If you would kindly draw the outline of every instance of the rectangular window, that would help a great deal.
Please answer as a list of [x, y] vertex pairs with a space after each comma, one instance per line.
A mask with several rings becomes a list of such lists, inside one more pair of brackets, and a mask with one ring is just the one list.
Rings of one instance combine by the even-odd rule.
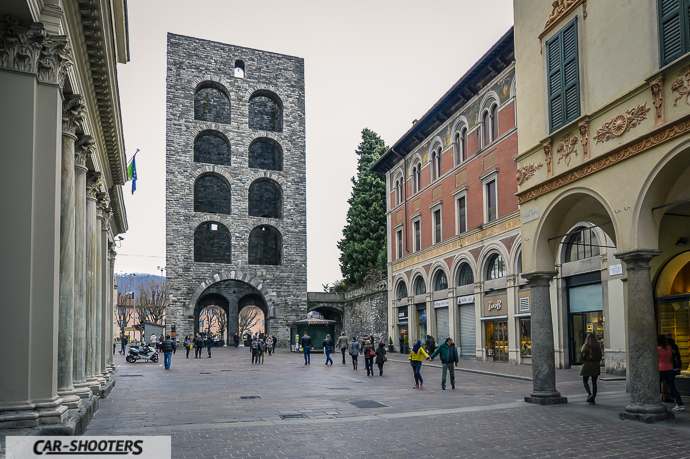
[[467, 231], [466, 212], [466, 197], [464, 196], [457, 199], [457, 216], [458, 222], [457, 220], [458, 235]]
[[414, 251], [417, 251], [421, 249], [421, 222], [420, 220], [416, 220], [413, 224], [414, 238]]
[[689, 15], [690, 0], [658, 0], [658, 8], [660, 43], [661, 66], [665, 66], [687, 53], [690, 49], [690, 34], [689, 30], [690, 14]]
[[486, 216], [487, 222], [494, 221], [497, 217], [497, 209], [496, 184], [496, 180], [492, 180], [486, 184]]
[[402, 258], [403, 254], [403, 246], [402, 242], [403, 238], [402, 230], [398, 230], [396, 233], [397, 253], [397, 259]]
[[546, 45], [546, 51], [548, 75], [549, 111], [550, 133], [576, 119], [580, 116], [579, 73], [577, 27], [577, 17], [574, 20], [549, 40]]
[[441, 231], [441, 210], [439, 209], [435, 211], [434, 210], [433, 216], [434, 232], [434, 236], [435, 238], [434, 243], [438, 243], [441, 242], [442, 238]]

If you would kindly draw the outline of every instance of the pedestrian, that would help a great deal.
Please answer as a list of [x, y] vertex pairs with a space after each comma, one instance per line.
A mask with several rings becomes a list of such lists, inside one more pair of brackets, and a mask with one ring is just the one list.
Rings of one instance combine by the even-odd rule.
[[427, 335], [426, 345], [426, 349], [429, 354], [431, 354], [435, 351], [437, 347], [435, 338], [431, 335]]
[[336, 348], [341, 350], [342, 356], [342, 364], [346, 364], [345, 355], [345, 354], [348, 349], [348, 340], [344, 332], [341, 332], [341, 334], [337, 341]]
[[399, 342], [400, 352], [401, 354], [404, 353], [404, 345], [405, 337], [403, 333], [401, 333], [399, 337]]
[[262, 364], [264, 363], [264, 357], [266, 348], [266, 344], [264, 339], [260, 338], [259, 341], [259, 347], [258, 345], [259, 351], [259, 363]]
[[176, 346], [175, 341], [171, 340], [170, 335], [167, 335], [167, 338], [160, 343], [161, 350], [164, 354], [164, 364], [165, 370], [170, 370], [172, 356], [173, 350], [174, 352]]
[[165, 338], [163, 334], [159, 334], [161, 335], [159, 336], [156, 344], [157, 349], [160, 350], [160, 346], [162, 342], [163, 342]]
[[272, 336], [270, 335], [268, 335], [266, 339], [266, 349], [268, 353], [269, 357], [272, 354], [273, 340]]
[[211, 358], [211, 352], [213, 345], [213, 335], [211, 334], [209, 334], [206, 340], [206, 345], [208, 354], [207, 358]]
[[385, 345], [383, 342], [379, 342], [378, 346], [376, 350], [376, 363], [379, 369], [379, 375], [383, 377], [383, 367], [385, 362], [387, 361]]
[[123, 335], [121, 339], [121, 354], [126, 354], [126, 347], [128, 343], [128, 337], [125, 335]]
[[659, 369], [660, 381], [666, 381], [670, 393], [675, 399], [676, 406], [673, 409], [673, 411], [684, 411], [684, 405], [675, 385], [675, 373], [673, 367], [673, 351], [672, 347], [668, 345], [667, 339], [665, 335], [658, 335], [657, 338], [659, 361]]
[[[588, 395], [586, 402], [595, 405], [595, 400], [597, 393], [597, 380], [600, 374], [600, 364], [602, 357], [602, 353], [601, 346], [593, 333], [589, 333], [586, 337], [583, 345], [581, 349], [581, 353], [582, 365], [580, 374], [583, 378], [583, 384]], [[590, 391], [589, 380], [590, 376], [592, 380], [592, 388]]]
[[304, 354], [305, 364], [306, 365], [310, 364], [310, 353], [312, 345], [311, 337], [310, 337], [306, 331], [305, 331], [303, 336], [301, 340], [301, 344], [303, 349]]
[[249, 346], [251, 354], [251, 363], [254, 364], [258, 364], [259, 358], [259, 345], [258, 340], [254, 338], [251, 342], [250, 346]]
[[193, 345], [195, 352], [195, 358], [201, 358], [201, 354], [204, 342], [205, 341], [201, 338], [199, 333], [197, 333], [196, 336], [193, 341]]
[[272, 336], [273, 341], [272, 348], [273, 353], [275, 353], [275, 349], [277, 344], [277, 337], [274, 333]]
[[233, 341], [236, 349], [237, 347], [238, 349], [240, 338], [238, 333], [235, 333], [234, 337], [233, 335]]
[[150, 346], [156, 348], [156, 349], [158, 348], [157, 343], [158, 339], [154, 332], [151, 336], [150, 341]]
[[409, 360], [413, 370], [415, 382], [415, 386], [412, 387], [415, 389], [420, 389], [424, 387], [424, 383], [421, 374], [421, 369], [423, 358], [429, 359], [429, 356], [423, 348], [421, 340], [416, 339], [412, 349], [411, 350], [409, 356]]
[[349, 352], [352, 357], [353, 369], [353, 370], [357, 370], [357, 364], [358, 356], [360, 352], [360, 345], [358, 341], [356, 336], [353, 336], [351, 342], [349, 346]]
[[190, 335], [186, 335], [184, 341], [184, 346], [186, 350], [186, 358], [189, 358], [189, 354], [192, 346], [192, 341]]
[[326, 360], [325, 365], [331, 364], [332, 365], [333, 364], [333, 360], [331, 359], [330, 354], [332, 352], [334, 344], [333, 340], [331, 338], [330, 334], [326, 334], [326, 339], [322, 342], [324, 350], [326, 356]]
[[370, 339], [364, 341], [364, 345], [362, 349], [362, 353], [364, 357], [365, 363], [365, 367], [367, 371], [367, 376], [373, 376], [373, 361], [376, 355], [373, 344]]
[[[672, 333], [668, 332], [665, 334], [667, 339], [667, 344], [671, 347], [672, 351], [672, 360], [674, 372], [674, 375], [679, 375], [682, 368], [682, 360], [680, 356], [680, 352], [678, 347], [674, 341]], [[668, 385], [664, 380], [661, 385], [662, 389], [662, 400], [665, 402], [672, 402], [676, 401], [670, 396], [669, 391]]]
[[435, 350], [430, 356], [430, 360], [433, 361], [436, 355], [440, 354], [442, 365], [442, 390], [446, 390], [446, 380], [447, 372], [450, 372], [451, 387], [455, 390], [455, 369], [458, 365], [459, 359], [457, 349], [451, 337], [447, 337], [444, 343], [439, 346]]

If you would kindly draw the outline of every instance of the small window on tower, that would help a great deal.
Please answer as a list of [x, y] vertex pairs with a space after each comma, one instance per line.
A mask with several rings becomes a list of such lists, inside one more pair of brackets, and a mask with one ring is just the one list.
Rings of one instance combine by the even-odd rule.
[[234, 76], [238, 78], [244, 78], [245, 76], [245, 65], [243, 61], [241, 60], [237, 60], [236, 59], [235, 64]]
[[218, 230], [218, 226], [219, 225], [211, 223], [213, 224], [210, 224], [210, 228], [212, 231], [216, 231]]

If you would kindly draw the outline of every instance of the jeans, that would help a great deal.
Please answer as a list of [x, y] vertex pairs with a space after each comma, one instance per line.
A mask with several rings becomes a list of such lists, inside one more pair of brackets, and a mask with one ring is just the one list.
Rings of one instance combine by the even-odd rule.
[[592, 380], [592, 391], [590, 391], [588, 380], [589, 380], [590, 376], [583, 376], [583, 384], [585, 388], [588, 395], [593, 395], [595, 398], [597, 394], [597, 380], [598, 376], [591, 376]]
[[333, 361], [330, 356], [331, 350], [332, 349], [325, 349], [326, 359], [326, 364], [330, 361], [331, 364], [333, 364]]
[[367, 371], [367, 374], [368, 376], [370, 372], [373, 376], [373, 358], [367, 357], [365, 357], [365, 367]]
[[211, 356], [211, 347], [207, 347], [208, 355], [209, 359]]
[[258, 359], [257, 363], [263, 364], [264, 362], [264, 352], [262, 351], [260, 351], [258, 355]]
[[383, 374], [383, 369], [384, 363], [378, 363], [379, 372], [382, 377]]
[[680, 395], [675, 385], [675, 375], [673, 370], [666, 371], [659, 371], [660, 377], [660, 381], [666, 381], [669, 389], [669, 393], [675, 398], [677, 405], [682, 406], [684, 405]]
[[258, 350], [252, 350], [252, 364], [256, 363], [257, 365], [259, 362], [259, 354]]
[[345, 355], [347, 350], [348, 349], [344, 348], [342, 350], [341, 348], [342, 358], [342, 363], [345, 364], [346, 362]]
[[446, 387], [446, 380], [447, 372], [451, 373], [450, 374], [450, 377], [451, 385], [455, 387], [455, 378], [454, 363], [444, 363], [442, 366], [442, 387]]
[[167, 352], [165, 353], [164, 354], [164, 367], [167, 369], [169, 369], [171, 365], [172, 352]]
[[358, 356], [358, 355], [352, 355], [353, 369], [357, 370]]
[[195, 358], [201, 358], [201, 347], [196, 347], [194, 348], [195, 352]]
[[186, 347], [186, 358], [189, 358], [190, 348], [188, 347]]
[[305, 364], [309, 364], [310, 362], [310, 354], [311, 346], [304, 346], [303, 348], [304, 354]]
[[400, 345], [400, 353], [403, 354], [404, 352], [404, 346], [402, 345]]
[[123, 344], [121, 346], [121, 353], [124, 355], [126, 355], [126, 346], [127, 345]]
[[422, 384], [423, 384], [423, 379], [420, 372], [421, 371], [422, 363], [421, 361], [411, 361], [411, 365], [413, 370], [415, 382], [416, 387]]

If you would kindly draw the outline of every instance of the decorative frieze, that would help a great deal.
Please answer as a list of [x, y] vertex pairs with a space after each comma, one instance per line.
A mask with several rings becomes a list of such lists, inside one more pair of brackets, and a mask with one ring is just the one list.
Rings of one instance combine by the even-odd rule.
[[673, 83], [671, 88], [672, 92], [677, 92], [678, 94], [674, 101], [674, 107], [676, 107], [679, 100], [685, 95], [687, 105], [690, 105], [690, 65], [679, 72], [679, 77]]
[[664, 85], [664, 81], [662, 77], [650, 82], [650, 89], [652, 93], [653, 103], [655, 110], [655, 125], [659, 125], [664, 123], [665, 121], [664, 94], [663, 95]]
[[552, 3], [552, 11], [539, 38], [543, 38], [550, 29], [569, 13], [581, 4], [583, 5], [583, 18], [587, 19], [587, 0], [554, 0]]
[[615, 137], [620, 136], [631, 129], [636, 127], [645, 119], [647, 119], [647, 113], [652, 109], [646, 107], [646, 101], [645, 103], [632, 108], [624, 113], [618, 115], [598, 129], [595, 137], [598, 143], [596, 144], [605, 142]]
[[547, 174], [547, 178], [552, 177], [553, 175], [553, 167], [552, 163], [553, 159], [552, 150], [552, 145], [550, 141], [546, 141], [548, 142], [544, 142], [543, 146], [545, 157], [546, 168]]
[[86, 110], [82, 96], [77, 94], [67, 95], [63, 103], [63, 113], [62, 117], [63, 125], [63, 132], [73, 135], [75, 135], [77, 128], [81, 128], [85, 118]]
[[581, 142], [583, 150], [583, 161], [586, 161], [590, 159], [589, 138], [589, 121], [581, 121], [578, 126], [581, 136]]
[[557, 147], [557, 152], [559, 155], [558, 162], [556, 163], [560, 164], [561, 160], [564, 160], [566, 166], [569, 166], [571, 159], [570, 155], [573, 154], [576, 156], [578, 155], [576, 149], [578, 138], [570, 132], [562, 140]]
[[536, 163], [532, 163], [522, 167], [517, 170], [516, 179], [519, 186], [526, 182], [530, 180], [537, 171], [543, 167], [543, 163], [534, 164]]

